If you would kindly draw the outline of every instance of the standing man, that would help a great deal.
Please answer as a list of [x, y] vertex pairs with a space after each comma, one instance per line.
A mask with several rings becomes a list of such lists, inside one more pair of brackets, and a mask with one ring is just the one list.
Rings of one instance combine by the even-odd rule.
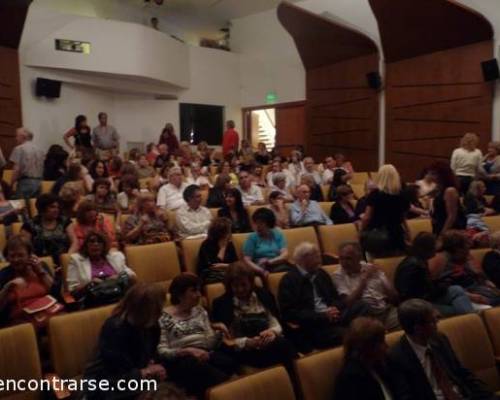
[[17, 182], [16, 197], [22, 199], [32, 198], [37, 196], [39, 192], [43, 175], [43, 168], [45, 155], [43, 151], [32, 143], [33, 133], [22, 127], [16, 130], [16, 141], [18, 144], [13, 150], [10, 157], [10, 161], [14, 164], [13, 167], [12, 186]]
[[229, 153], [236, 154], [238, 150], [239, 142], [239, 135], [235, 129], [235, 125], [234, 121], [230, 120], [226, 123], [227, 130], [224, 132], [223, 137], [222, 149], [224, 160]]
[[109, 160], [113, 156], [118, 155], [119, 151], [119, 136], [116, 130], [113, 126], [107, 124], [107, 114], [104, 112], [100, 112], [98, 115], [99, 125], [93, 129], [92, 136], [92, 142], [98, 156], [102, 160]]

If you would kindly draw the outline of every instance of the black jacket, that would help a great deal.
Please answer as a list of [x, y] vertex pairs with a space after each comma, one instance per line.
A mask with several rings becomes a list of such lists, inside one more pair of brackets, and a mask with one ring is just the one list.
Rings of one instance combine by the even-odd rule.
[[230, 210], [224, 205], [218, 211], [218, 217], [224, 217], [230, 219], [232, 223], [232, 233], [247, 233], [252, 231], [249, 217], [246, 209], [243, 209], [241, 213], [238, 217], [238, 220], [233, 220]]
[[[390, 361], [393, 366], [395, 399], [410, 400], [435, 400], [436, 398], [422, 366], [417, 356], [411, 346], [406, 336], [403, 336], [398, 344], [394, 346], [390, 353]], [[430, 346], [436, 358], [438, 359], [455, 386], [459, 389], [464, 399], [478, 400], [495, 399], [494, 395], [487, 389], [485, 385], [460, 363], [455, 354], [446, 336], [439, 334], [436, 338], [431, 341]]]
[[[360, 362], [350, 358], [343, 366], [335, 381], [335, 385], [334, 400], [385, 400], [383, 391], [379, 383], [374, 377], [372, 373]], [[391, 374], [388, 368], [378, 368], [376, 372], [388, 391], [392, 394], [393, 390], [392, 388], [393, 384]]]
[[[212, 318], [214, 322], [222, 322], [228, 327], [230, 327], [234, 318], [234, 309], [233, 296], [227, 293], [215, 299], [212, 308]], [[267, 311], [277, 318], [279, 318], [278, 311], [275, 301], [271, 293], [262, 288], [257, 287], [254, 290], [258, 299]]]
[[[333, 222], [335, 224], [346, 224], [355, 222], [358, 218], [355, 214], [352, 216], [349, 215], [338, 201], [331, 207], [330, 216], [330, 218]], [[352, 210], [354, 214], [354, 209], [352, 209]]]
[[[278, 300], [282, 316], [284, 321], [289, 322], [307, 325], [309, 328], [313, 325], [322, 325], [328, 323], [326, 316], [315, 311], [314, 304], [313, 286], [311, 282], [307, 277], [303, 276], [297, 268], [294, 268], [284, 276], [281, 281], [279, 287]], [[333, 306], [342, 311], [344, 307], [336, 289], [329, 275], [322, 269], [318, 269], [315, 284], [317, 292], [327, 306], [329, 307]]]
[[225, 204], [224, 190], [216, 187], [214, 187], [209, 189], [208, 198], [207, 197], [206, 207], [209, 208], [220, 208], [226, 205]]

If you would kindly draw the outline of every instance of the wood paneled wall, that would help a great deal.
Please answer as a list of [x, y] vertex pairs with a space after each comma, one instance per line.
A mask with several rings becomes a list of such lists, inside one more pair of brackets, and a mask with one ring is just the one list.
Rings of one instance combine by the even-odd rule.
[[379, 94], [368, 86], [367, 73], [379, 71], [379, 57], [377, 47], [373, 41], [362, 33], [288, 3], [281, 3], [278, 9], [278, 17], [282, 24], [293, 37], [306, 71], [306, 133], [305, 142], [306, 152], [319, 160], [340, 151], [352, 160], [357, 170], [375, 170], [378, 164]]
[[437, 160], [448, 161], [454, 148], [458, 147], [460, 139], [466, 132], [474, 132], [479, 135], [483, 151], [491, 137], [492, 108], [493, 94], [492, 86], [483, 81], [480, 62], [492, 57], [493, 46], [491, 40], [463, 47], [443, 51], [392, 63], [387, 64], [386, 113], [386, 161], [396, 165], [405, 179], [410, 180], [416, 178], [422, 169]]
[[276, 125], [276, 146], [280, 154], [287, 156], [297, 145], [304, 145], [305, 141], [305, 125], [306, 121], [305, 108], [305, 104], [287, 107], [278, 107], [275, 109]]
[[18, 51], [15, 49], [4, 47], [0, 47], [0, 80], [0, 146], [5, 157], [9, 156], [12, 148], [15, 144], [14, 139], [16, 128], [22, 125], [20, 85]]

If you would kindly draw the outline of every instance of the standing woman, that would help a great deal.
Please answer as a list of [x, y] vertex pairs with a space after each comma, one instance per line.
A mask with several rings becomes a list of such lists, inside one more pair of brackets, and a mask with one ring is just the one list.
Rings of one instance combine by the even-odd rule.
[[363, 215], [361, 224], [362, 230], [362, 241], [364, 249], [373, 255], [383, 255], [377, 253], [382, 252], [385, 256], [394, 253], [404, 252], [406, 248], [406, 240], [408, 236], [408, 230], [406, 224], [406, 214], [409, 208], [409, 203], [402, 192], [401, 181], [398, 171], [393, 165], [387, 164], [379, 168], [377, 179], [377, 189], [368, 195], [366, 209]]
[[[78, 151], [92, 150], [93, 149], [91, 141], [91, 129], [87, 123], [87, 117], [84, 115], [78, 115], [75, 119], [75, 123], [74, 127], [69, 130], [65, 133], [63, 137], [65, 142], [70, 149]], [[72, 136], [74, 140], [72, 145], [70, 139]]]
[[500, 142], [490, 142], [487, 149], [487, 153], [479, 165], [478, 174], [478, 178], [485, 181], [487, 189], [487, 194], [492, 195], [496, 195], [500, 194]]
[[161, 133], [159, 140], [158, 145], [162, 144], [166, 144], [168, 146], [169, 156], [175, 156], [179, 148], [179, 142], [175, 134], [174, 128], [171, 123], [167, 123]]
[[457, 177], [459, 184], [459, 189], [461, 194], [467, 193], [470, 184], [477, 173], [483, 156], [481, 150], [477, 149], [479, 139], [477, 135], [473, 133], [467, 133], [461, 138], [460, 147], [453, 151], [451, 159], [451, 168]]
[[466, 225], [466, 220], [458, 189], [458, 182], [453, 172], [446, 162], [436, 162], [429, 168], [429, 172], [434, 176], [437, 186], [437, 193], [434, 199], [431, 214], [433, 230], [434, 234], [439, 235], [451, 229], [465, 229]]

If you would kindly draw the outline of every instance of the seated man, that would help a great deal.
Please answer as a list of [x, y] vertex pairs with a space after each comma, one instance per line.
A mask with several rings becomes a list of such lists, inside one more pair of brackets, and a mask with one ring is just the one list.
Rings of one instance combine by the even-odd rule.
[[321, 267], [321, 255], [317, 246], [311, 243], [304, 242], [296, 247], [293, 255], [295, 267], [283, 277], [279, 285], [278, 300], [283, 320], [292, 328], [288, 332], [289, 336], [294, 342], [300, 351], [308, 352], [315, 348], [325, 348], [337, 346], [341, 343], [344, 330], [350, 320], [365, 311], [364, 303], [359, 302], [349, 310], [340, 297], [329, 275]]
[[358, 243], [354, 242], [346, 242], [339, 246], [339, 259], [341, 268], [334, 273], [333, 280], [338, 292], [348, 307], [360, 301], [365, 301], [371, 315], [381, 321], [384, 325], [386, 330], [394, 330], [399, 329], [399, 324], [397, 316], [397, 309], [394, 305], [397, 299], [397, 294], [384, 272], [374, 265], [362, 261], [362, 252]]
[[177, 167], [169, 169], [168, 178], [168, 184], [163, 185], [158, 191], [157, 200], [157, 205], [165, 209], [171, 210], [175, 210], [186, 204], [184, 202], [183, 193], [187, 186], [183, 181], [183, 177], [181, 169]]
[[432, 303], [435, 308], [444, 316], [450, 316], [475, 312], [471, 301], [463, 288], [457, 285], [449, 285], [444, 282], [440, 283], [432, 280], [428, 265], [428, 261], [434, 257], [436, 253], [436, 239], [433, 234], [426, 232], [421, 232], [415, 238], [409, 250], [410, 255], [403, 260], [396, 269], [395, 278], [395, 286], [399, 294], [402, 301], [414, 298], [418, 298], [426, 300]]
[[206, 236], [212, 217], [211, 212], [205, 207], [201, 206], [202, 197], [199, 186], [195, 185], [189, 185], [184, 191], [183, 195], [186, 205], [181, 206], [176, 213], [176, 222], [178, 234], [181, 239], [202, 237]]
[[313, 177], [315, 184], [320, 185], [322, 184], [322, 177], [318, 170], [315, 167], [314, 159], [311, 157], [305, 157], [303, 161], [304, 169], [304, 170], [300, 175], [300, 179], [304, 175], [309, 175]]
[[286, 188], [291, 189], [295, 184], [295, 179], [291, 173], [288, 169], [284, 169], [281, 162], [279, 158], [273, 160], [271, 169], [266, 176], [266, 180], [269, 187], [273, 186], [273, 179], [275, 175], [281, 173], [285, 174], [286, 178]]
[[264, 198], [261, 189], [257, 185], [252, 182], [250, 175], [247, 171], [240, 171], [238, 176], [239, 180], [239, 186], [238, 188], [241, 193], [244, 206], [257, 205], [261, 205], [265, 204]]
[[411, 299], [401, 304], [398, 309], [399, 322], [406, 333], [390, 351], [390, 362], [394, 369], [394, 399], [431, 400], [444, 399], [448, 400], [463, 399], [498, 399], [495, 395], [478, 379], [459, 362], [446, 336], [438, 333], [437, 328], [437, 321], [434, 309], [429, 302], [419, 299]]
[[296, 226], [323, 225], [331, 225], [332, 223], [331, 219], [327, 216], [316, 201], [310, 200], [311, 191], [308, 185], [301, 185], [297, 188], [296, 195], [297, 199], [290, 205], [290, 221], [291, 225]]

